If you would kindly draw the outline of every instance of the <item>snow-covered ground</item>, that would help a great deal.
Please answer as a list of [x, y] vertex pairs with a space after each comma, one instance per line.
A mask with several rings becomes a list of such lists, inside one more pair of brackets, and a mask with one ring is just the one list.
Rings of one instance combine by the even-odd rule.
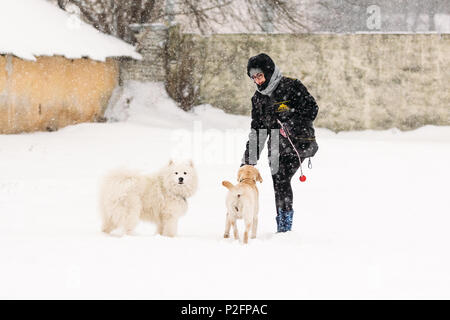
[[[274, 197], [265, 151], [258, 166], [265, 181], [260, 186], [260, 221], [257, 239], [246, 245], [231, 239], [223, 239], [226, 189], [220, 184], [223, 179], [234, 181], [246, 140], [250, 121], [248, 117], [228, 115], [210, 106], [200, 106], [188, 114], [178, 110], [159, 84], [130, 83], [122, 93], [117, 93], [108, 112], [108, 117], [123, 120], [118, 122], [80, 124], [52, 132], [0, 136], [0, 299], [36, 298], [208, 299], [381, 299], [450, 298], [449, 201], [450, 127], [428, 126], [408, 133], [396, 130], [335, 133], [324, 129], [316, 130], [320, 149], [313, 161], [313, 170], [304, 169], [308, 181], [300, 184], [297, 173], [293, 180], [295, 200], [294, 230], [287, 234], [276, 234]], [[97, 205], [98, 179], [111, 168], [125, 166], [151, 172], [166, 164], [171, 157], [193, 157], [199, 172], [199, 191], [190, 201], [187, 215], [180, 220], [179, 236], [174, 238], [155, 237], [153, 225], [139, 224], [136, 236], [112, 237], [101, 233]]]

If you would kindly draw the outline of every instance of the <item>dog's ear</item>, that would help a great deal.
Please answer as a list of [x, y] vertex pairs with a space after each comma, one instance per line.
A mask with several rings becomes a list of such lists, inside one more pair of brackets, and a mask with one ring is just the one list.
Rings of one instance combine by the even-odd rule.
[[256, 180], [260, 182], [261, 184], [263, 181], [263, 180], [259, 172], [258, 171], [257, 178]]
[[194, 165], [192, 159], [191, 161], [190, 159], [188, 163], [193, 169]]
[[170, 166], [174, 164], [173, 160], [172, 159], [170, 160], [168, 165]]

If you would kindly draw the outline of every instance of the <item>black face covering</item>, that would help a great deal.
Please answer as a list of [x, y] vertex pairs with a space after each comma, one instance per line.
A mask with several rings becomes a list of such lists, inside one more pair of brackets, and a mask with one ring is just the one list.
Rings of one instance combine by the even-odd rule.
[[250, 69], [254, 68], [258, 68], [262, 70], [266, 80], [262, 85], [257, 85], [259, 91], [260, 90], [264, 90], [268, 85], [273, 74], [275, 68], [275, 64], [273, 61], [267, 54], [262, 53], [260, 54], [252, 57], [248, 60], [247, 71], [248, 76], [250, 77], [250, 72], [249, 74]]

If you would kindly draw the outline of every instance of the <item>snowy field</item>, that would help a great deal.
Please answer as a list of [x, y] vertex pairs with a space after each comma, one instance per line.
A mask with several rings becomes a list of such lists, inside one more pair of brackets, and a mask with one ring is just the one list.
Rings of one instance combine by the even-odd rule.
[[[177, 109], [159, 84], [131, 83], [123, 92], [115, 94], [107, 116], [120, 122], [79, 124], [53, 132], [0, 136], [0, 299], [32, 298], [47, 299], [383, 299], [450, 299], [449, 201], [450, 127], [427, 126], [407, 133], [396, 130], [335, 133], [324, 129], [317, 129], [319, 150], [313, 161], [313, 170], [304, 169], [307, 179], [305, 183], [298, 182], [299, 172], [293, 179], [295, 213], [293, 231], [286, 234], [276, 234], [274, 195], [265, 151], [258, 166], [265, 181], [260, 186], [260, 221], [257, 238], [246, 245], [231, 239], [223, 239], [226, 189], [220, 184], [222, 180], [234, 181], [247, 137], [250, 121], [248, 117], [228, 115], [210, 106], [200, 106], [188, 115]], [[108, 169], [123, 166], [153, 173], [172, 158], [193, 157], [199, 173], [199, 191], [190, 199], [188, 213], [180, 221], [178, 238], [166, 238], [154, 235], [154, 226], [140, 223], [135, 236], [114, 237], [102, 234], [97, 206], [98, 180]]]

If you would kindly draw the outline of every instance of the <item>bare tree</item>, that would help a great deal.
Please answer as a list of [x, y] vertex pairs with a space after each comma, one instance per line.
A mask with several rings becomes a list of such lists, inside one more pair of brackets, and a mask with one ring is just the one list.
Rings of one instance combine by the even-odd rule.
[[[133, 44], [136, 40], [133, 33], [129, 28], [130, 24], [139, 24], [159, 22], [166, 20], [179, 19], [192, 27], [201, 33], [215, 32], [223, 24], [239, 25], [242, 32], [253, 31], [272, 31], [270, 26], [296, 32], [308, 31], [308, 27], [304, 20], [304, 14], [298, 8], [297, 2], [302, 0], [293, 1], [285, 0], [48, 0], [56, 3], [61, 8], [65, 10], [71, 6], [76, 6], [79, 10], [81, 19], [92, 25], [102, 32], [116, 36]], [[257, 29], [251, 29], [251, 25], [257, 25]]]
[[71, 5], [77, 7], [81, 13], [80, 18], [84, 20], [102, 32], [116, 36], [130, 43], [134, 43], [135, 39], [133, 33], [129, 27], [130, 24], [137, 23], [148, 23], [153, 21], [163, 15], [163, 10], [162, 1], [154, 0], [57, 0], [58, 6], [65, 10]]
[[177, 14], [183, 22], [190, 25], [192, 29], [196, 29], [203, 33], [212, 33], [218, 31], [222, 26], [232, 24], [241, 32], [268, 32], [277, 31], [304, 32], [309, 30], [308, 24], [305, 18], [305, 14], [300, 5], [305, 0], [196, 0], [177, 0], [178, 4], [178, 10]]

